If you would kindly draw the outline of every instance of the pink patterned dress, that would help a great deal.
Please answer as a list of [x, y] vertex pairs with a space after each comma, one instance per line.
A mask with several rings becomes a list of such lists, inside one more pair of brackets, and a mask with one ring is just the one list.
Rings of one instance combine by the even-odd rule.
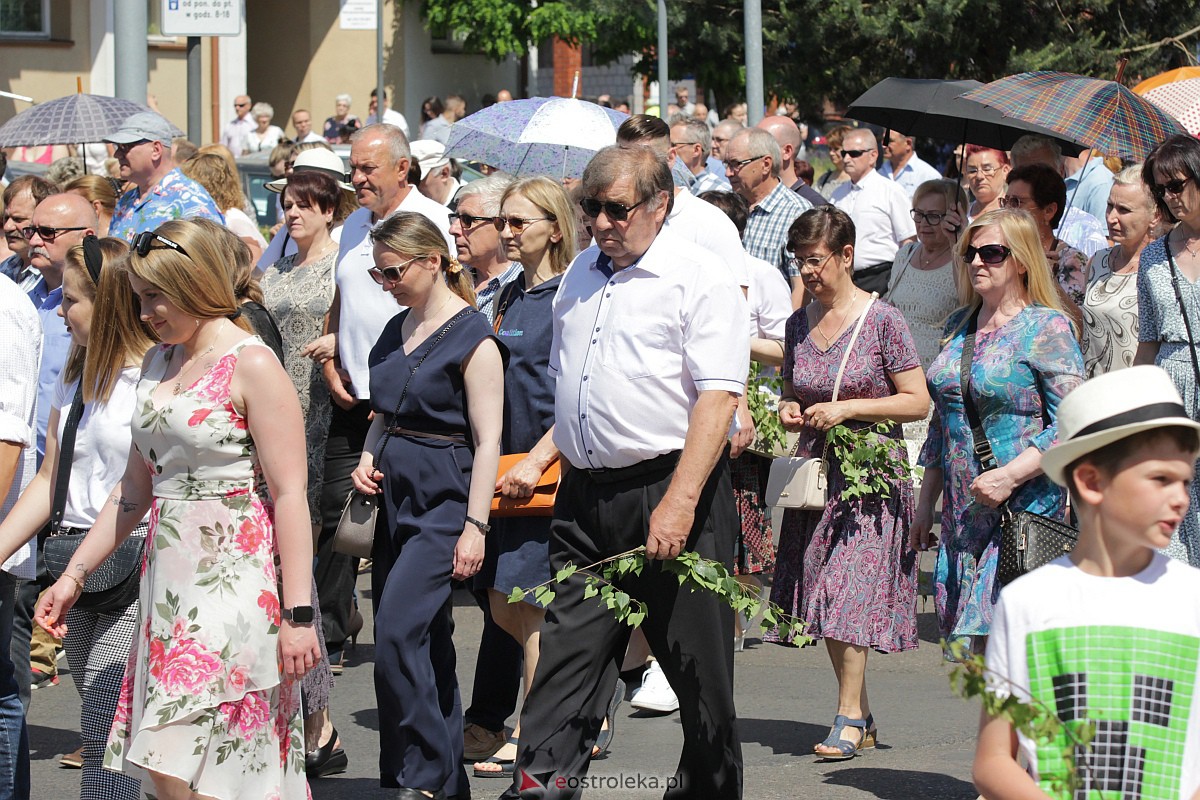
[[277, 653], [280, 614], [273, 509], [260, 480], [254, 442], [230, 397], [230, 385], [239, 353], [247, 346], [266, 346], [254, 336], [237, 343], [192, 385], [158, 405], [151, 397], [167, 366], [171, 348], [164, 346], [151, 360], [138, 385], [132, 437], [153, 477], [154, 496], [141, 583], [141, 618], [126, 673], [103, 766], [148, 779], [139, 768], [179, 777], [200, 795], [219, 799], [308, 798], [298, 685], [281, 677]]
[[[917, 554], [909, 547], [908, 534], [914, 510], [912, 484], [908, 479], [891, 479], [890, 497], [872, 496], [850, 499], [841, 496], [846, 483], [832, 448], [826, 454], [829, 471], [828, 502], [822, 511], [785, 511], [782, 523], [771, 600], [806, 623], [806, 633], [888, 653], [917, 648], [916, 610]], [[871, 304], [858, 339], [854, 343], [840, 387], [839, 399], [889, 397], [897, 391], [888, 376], [922, 366], [901, 311], [879, 301]], [[794, 313], [786, 326], [784, 379], [791, 382], [802, 408], [831, 400], [837, 373], [854, 328], [851, 324], [825, 352], [819, 349], [811, 337], [804, 308]], [[806, 426], [799, 438], [799, 456], [821, 456], [825, 436]], [[898, 460], [908, 460], [901, 425], [890, 425], [892, 456]], [[764, 639], [791, 644], [772, 631]], [[865, 423], [847, 421], [852, 428], [866, 427]]]

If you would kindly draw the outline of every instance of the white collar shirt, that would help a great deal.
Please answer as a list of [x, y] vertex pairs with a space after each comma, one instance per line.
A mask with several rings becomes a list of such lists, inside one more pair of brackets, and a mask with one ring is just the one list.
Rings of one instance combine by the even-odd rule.
[[746, 328], [749, 312], [741, 291], [729, 277], [729, 270], [711, 253], [667, 231], [661, 231], [644, 255], [633, 265], [611, 273], [611, 261], [595, 246], [580, 254], [566, 271], [554, 301], [554, 334], [548, 371], [556, 378], [554, 444], [571, 465], [587, 469], [622, 468], [683, 448], [692, 409], [701, 391], [725, 391], [737, 395], [743, 394], [750, 361]]
[[910, 216], [911, 202], [904, 190], [872, 169], [859, 182], [847, 181], [836, 188], [831, 199], [835, 206], [848, 214], [854, 223], [856, 235], [854, 269], [858, 270], [894, 260], [901, 242], [916, 235], [915, 224]]
[[240, 157], [248, 147], [248, 135], [258, 127], [256, 123], [248, 113], [245, 117], [236, 117], [227, 124], [221, 136], [221, 144], [230, 149], [235, 157]]
[[[0, 520], [5, 518], [37, 470], [36, 406], [39, 386], [39, 365], [42, 348], [42, 326], [33, 303], [15, 283], [0, 277], [0, 440], [21, 446], [21, 450], [8, 494], [0, 498]], [[17, 578], [34, 579], [35, 538], [23, 544], [1, 567]]]
[[735, 224], [717, 207], [696, 197], [685, 189], [675, 194], [672, 210], [665, 221], [664, 229], [703, 247], [718, 256], [727, 266], [735, 282], [742, 287], [749, 286], [749, 278], [744, 259], [745, 252]]
[[890, 161], [885, 160], [877, 170], [883, 177], [894, 182], [900, 186], [911, 200], [917, 188], [926, 181], [941, 179], [941, 175], [935, 168], [920, 158], [917, 154], [913, 153], [911, 157], [898, 172], [894, 170]]
[[[368, 356], [388, 321], [402, 309], [391, 295], [372, 279], [368, 271], [374, 265], [373, 248], [368, 235], [378, 221], [372, 221], [370, 209], [360, 208], [348, 217], [343, 225], [336, 276], [339, 301], [338, 350], [342, 368], [348, 372], [353, 385], [351, 393], [361, 400], [369, 399], [369, 379]], [[457, 252], [449, 230], [449, 210], [411, 187], [396, 211], [418, 212], [430, 219], [443, 235], [453, 256]]]
[[750, 278], [747, 296], [750, 313], [750, 337], [784, 342], [786, 323], [793, 313], [791, 287], [776, 266], [745, 253], [745, 260]]

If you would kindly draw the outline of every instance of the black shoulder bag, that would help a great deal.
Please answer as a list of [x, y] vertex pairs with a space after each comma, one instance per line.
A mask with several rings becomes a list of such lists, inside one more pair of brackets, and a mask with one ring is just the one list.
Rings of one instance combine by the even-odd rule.
[[1165, 245], [1173, 290], [1178, 304], [1185, 329], [1189, 346], [1189, 351], [1193, 367], [1196, 384], [1196, 391], [1200, 393], [1200, 360], [1197, 355], [1196, 348], [1189, 317], [1185, 307], [1178, 281], [1178, 271], [1171, 250], [1169, 235]]
[[[131, 534], [87, 577], [82, 592], [73, 607], [96, 613], [112, 613], [120, 611], [138, 599], [140, 587], [140, 568], [143, 558], [145, 535]], [[86, 534], [61, 534], [75, 445], [76, 433], [84, 408], [81, 378], [70, 408], [59, 447], [50, 524], [50, 536], [45, 540], [43, 551], [47, 573], [57, 581], [67, 569]]]
[[[336, 552], [359, 558], [371, 558], [381, 494], [365, 495], [352, 488], [347, 497], [332, 541], [332, 549]], [[414, 375], [435, 346], [442, 340], [456, 323], [475, 309], [468, 307], [455, 314], [444, 326], [424, 352], [413, 368], [402, 390], [393, 415], [393, 420], [399, 413]], [[379, 465], [382, 454], [391, 435], [386, 427], [373, 455], [373, 465]]]
[[[1002, 587], [1022, 575], [1072, 551], [1076, 543], [1078, 534], [1075, 528], [1063, 522], [1025, 510], [1014, 511], [1009, 500], [1001, 505], [998, 579]], [[985, 433], [971, 393], [971, 368], [973, 361], [978, 311], [971, 316], [966, 332], [960, 364], [960, 379], [964, 408], [972, 434], [974, 453], [984, 472], [1000, 467]]]

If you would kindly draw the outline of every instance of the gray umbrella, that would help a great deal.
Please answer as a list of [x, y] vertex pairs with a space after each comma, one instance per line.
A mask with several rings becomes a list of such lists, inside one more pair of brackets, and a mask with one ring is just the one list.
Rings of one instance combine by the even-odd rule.
[[[13, 117], [0, 127], [0, 147], [79, 144], [99, 142], [117, 130], [131, 114], [152, 111], [142, 104], [111, 97], [79, 93], [37, 104]], [[172, 125], [173, 134], [177, 136], [185, 135]]]

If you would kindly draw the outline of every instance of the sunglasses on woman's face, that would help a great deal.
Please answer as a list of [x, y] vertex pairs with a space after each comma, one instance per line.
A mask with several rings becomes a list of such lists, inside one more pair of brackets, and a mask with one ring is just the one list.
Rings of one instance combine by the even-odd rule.
[[1156, 183], [1153, 187], [1155, 194], [1160, 197], [1164, 196], [1167, 192], [1178, 197], [1182, 193], [1187, 184], [1191, 179], [1191, 177], [1172, 180], [1162, 183]]
[[538, 221], [556, 221], [556, 217], [550, 216], [535, 218], [523, 218], [512, 216], [498, 216], [493, 219], [494, 228], [501, 233], [507, 225], [513, 233], [518, 235], [522, 233], [526, 227], [533, 224]]
[[968, 246], [964, 253], [964, 259], [967, 264], [973, 263], [977, 255], [983, 264], [996, 265], [1004, 262], [1012, 254], [1010, 248], [999, 244], [992, 244], [980, 247]]
[[408, 267], [412, 262], [416, 261], [420, 257], [413, 257], [402, 264], [395, 266], [381, 267], [371, 267], [368, 271], [373, 280], [378, 284], [382, 285], [386, 282], [394, 283], [399, 283]]

